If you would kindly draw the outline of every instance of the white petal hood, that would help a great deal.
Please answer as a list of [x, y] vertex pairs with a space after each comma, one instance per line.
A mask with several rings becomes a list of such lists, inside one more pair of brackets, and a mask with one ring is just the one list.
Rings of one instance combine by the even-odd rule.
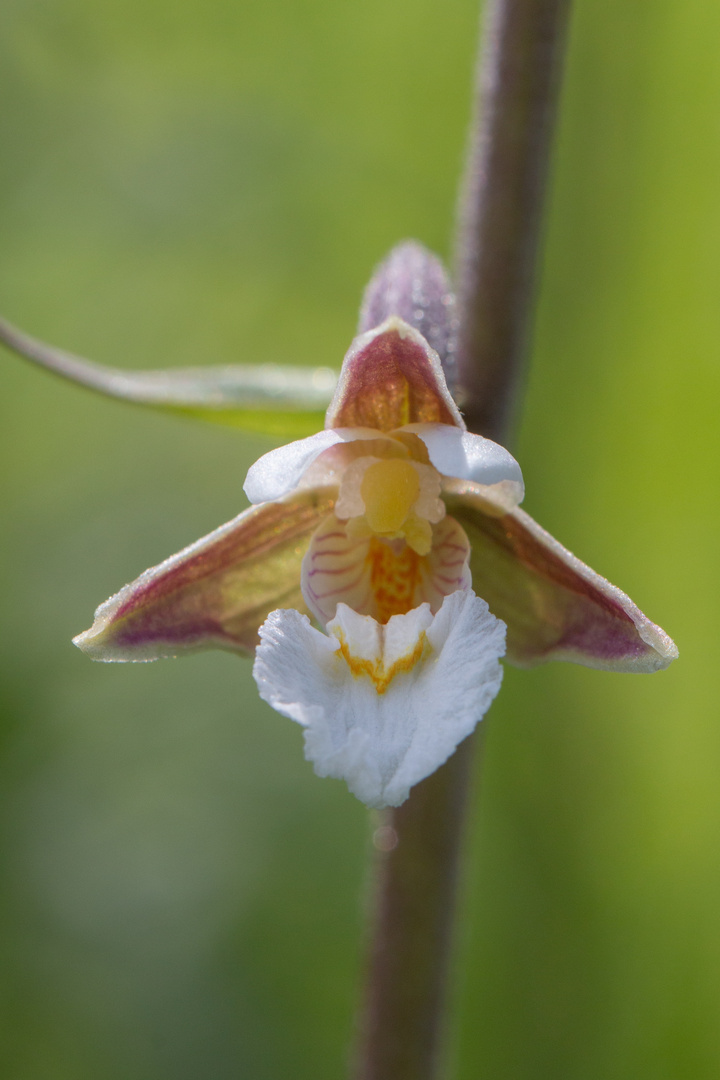
[[[250, 502], [256, 504], [268, 501], [277, 501], [300, 486], [321, 485], [338, 481], [337, 464], [334, 457], [328, 460], [325, 467], [310, 473], [311, 468], [326, 451], [338, 445], [365, 441], [374, 445], [378, 443], [386, 450], [393, 447], [393, 440], [374, 429], [358, 428], [326, 429], [313, 435], [276, 448], [261, 456], [249, 469], [244, 484], [244, 491]], [[340, 472], [347, 462], [341, 464]]]
[[[370, 451], [385, 457], [405, 450], [392, 434], [415, 434], [425, 446], [431, 464], [443, 475], [488, 486], [502, 485], [510, 504], [515, 507], [524, 497], [523, 476], [519, 465], [507, 449], [492, 441], [448, 424], [408, 424], [389, 434], [366, 428], [327, 429], [308, 437], [277, 448], [260, 457], [249, 469], [243, 488], [251, 503], [275, 501], [285, 496], [300, 486], [321, 486], [338, 482], [354, 455], [364, 452], [360, 445], [352, 449], [348, 444], [364, 443]], [[341, 455], [327, 453], [339, 444], [346, 444]]]
[[408, 424], [401, 430], [417, 435], [425, 444], [431, 464], [443, 475], [487, 486], [503, 484], [514, 505], [522, 501], [524, 494], [524, 483], [520, 466], [513, 456], [502, 446], [482, 436], [443, 424]]

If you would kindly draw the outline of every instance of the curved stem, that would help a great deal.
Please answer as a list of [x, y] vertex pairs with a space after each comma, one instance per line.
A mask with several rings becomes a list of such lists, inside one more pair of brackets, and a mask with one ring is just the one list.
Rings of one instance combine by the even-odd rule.
[[[532, 306], [533, 280], [560, 65], [570, 0], [490, 0], [479, 80], [480, 103], [476, 112], [461, 203], [458, 240], [459, 362], [464, 409], [469, 428], [504, 442], [518, 389]], [[390, 849], [378, 855], [376, 871], [376, 902], [357, 1057], [354, 1063], [354, 1080], [435, 1080], [440, 1075], [447, 975], [451, 952], [456, 886], [477, 736], [470, 736], [443, 767], [415, 788], [406, 803], [386, 816], [383, 846]]]

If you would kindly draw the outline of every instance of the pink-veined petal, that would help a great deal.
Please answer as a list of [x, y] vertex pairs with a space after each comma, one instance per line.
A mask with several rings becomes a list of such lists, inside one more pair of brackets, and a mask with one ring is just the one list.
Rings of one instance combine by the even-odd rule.
[[333, 506], [332, 491], [304, 491], [284, 501], [253, 507], [156, 567], [150, 569], [98, 608], [93, 626], [73, 640], [94, 659], [106, 661], [137, 661], [150, 660], [211, 647], [252, 653], [257, 641], [257, 631], [269, 612], [281, 604], [306, 610], [300, 590], [300, 565], [312, 531]]
[[394, 315], [376, 329], [360, 335], [354, 340], [344, 360], [337, 389], [326, 416], [326, 428], [369, 427], [388, 432], [408, 424], [419, 423], [442, 423], [466, 429], [460, 413], [449, 392], [438, 356], [419, 332]]
[[491, 611], [507, 624], [507, 659], [520, 666], [530, 666], [550, 660], [565, 660], [604, 670], [649, 672], [665, 668], [678, 654], [673, 641], [641, 612], [629, 597], [575, 557], [519, 508], [496, 516], [488, 512], [488, 493], [469, 483], [445, 484], [444, 497], [449, 512], [460, 521], [470, 540], [473, 589], [487, 600]]
[[363, 615], [369, 615], [383, 623], [393, 614], [406, 612], [425, 602], [429, 603], [433, 613], [439, 610], [445, 597], [455, 591], [468, 588], [472, 580], [469, 567], [470, 547], [468, 539], [458, 523], [447, 517], [433, 526], [431, 552], [421, 557], [402, 541], [384, 541], [373, 537], [359, 539], [348, 535], [347, 524], [331, 514], [318, 528], [313, 536], [302, 564], [302, 592], [308, 607], [324, 625], [334, 617], [340, 601]]
[[446, 516], [437, 524], [433, 526], [433, 539], [431, 552], [422, 561], [423, 574], [416, 590], [415, 603], [428, 602], [433, 612], [438, 611], [445, 597], [458, 590], [464, 590], [470, 587], [472, 579], [469, 563], [471, 552], [470, 544], [467, 536], [459, 523], [450, 516]]
[[372, 614], [375, 608], [372, 590], [368, 555], [370, 542], [368, 538], [354, 538], [347, 535], [347, 523], [330, 514], [318, 527], [312, 537], [302, 562], [301, 577], [302, 594], [310, 611], [324, 624], [334, 617], [338, 602], [342, 602], [360, 613]]
[[521, 468], [513, 456], [501, 445], [476, 434], [443, 424], [409, 424], [403, 430], [417, 434], [427, 448], [430, 461], [445, 476], [466, 480], [485, 486], [502, 485], [517, 505], [524, 496], [524, 486]]

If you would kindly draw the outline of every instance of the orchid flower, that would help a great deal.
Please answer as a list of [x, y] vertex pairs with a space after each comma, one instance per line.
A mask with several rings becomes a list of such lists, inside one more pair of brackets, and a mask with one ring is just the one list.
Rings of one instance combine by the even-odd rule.
[[558, 658], [612, 671], [653, 671], [666, 667], [678, 653], [672, 641], [619, 590], [573, 556], [518, 507], [524, 493], [521, 469], [507, 449], [467, 430], [448, 387], [440, 357], [417, 327], [393, 313], [352, 341], [322, 431], [266, 453], [249, 469], [244, 488], [252, 506], [236, 518], [144, 574], [98, 608], [93, 626], [74, 641], [95, 660], [144, 661], [212, 647], [255, 654], [254, 675], [262, 698], [305, 729], [305, 753], [319, 775], [343, 778], [356, 796], [371, 807], [400, 806], [412, 786], [438, 768], [483, 717], [501, 686], [501, 656], [522, 667]]

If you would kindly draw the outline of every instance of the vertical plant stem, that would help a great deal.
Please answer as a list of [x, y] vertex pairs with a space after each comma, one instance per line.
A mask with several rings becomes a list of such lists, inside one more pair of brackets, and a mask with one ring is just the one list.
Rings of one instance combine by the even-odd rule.
[[502, 442], [507, 440], [517, 402], [528, 346], [543, 203], [570, 6], [570, 0], [489, 0], [485, 22], [485, 38], [477, 80], [477, 101], [461, 195], [456, 265], [456, 285], [460, 319], [458, 357], [463, 398], [462, 405], [469, 428]]
[[[460, 208], [458, 243], [459, 359], [464, 411], [470, 429], [503, 441], [507, 436], [527, 344], [541, 215], [569, 0], [489, 0], [478, 84], [479, 93]], [[377, 867], [375, 908], [357, 1055], [354, 1064], [354, 1080], [436, 1080], [440, 1076], [446, 983], [451, 949], [458, 870], [477, 736], [470, 736], [442, 768], [413, 789], [407, 803], [386, 815]]]
[[448, 762], [412, 790], [410, 798], [398, 809], [387, 812], [379, 834], [387, 850], [377, 852], [375, 924], [370, 956], [364, 1013], [361, 1017], [360, 1054], [356, 1063], [356, 1080], [432, 1080], [438, 1073], [448, 956], [450, 948], [458, 864], [469, 781], [479, 731], [465, 740]]

